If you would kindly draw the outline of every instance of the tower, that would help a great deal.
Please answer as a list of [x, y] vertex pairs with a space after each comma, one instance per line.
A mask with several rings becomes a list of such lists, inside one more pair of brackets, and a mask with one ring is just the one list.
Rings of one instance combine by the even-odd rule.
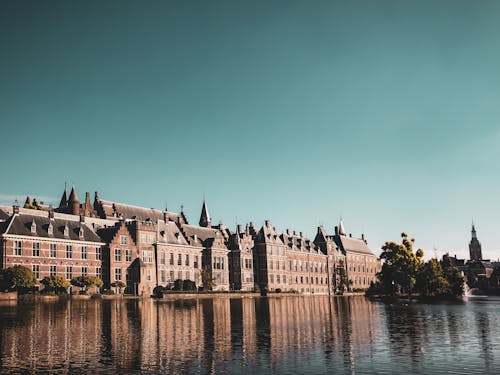
[[474, 224], [472, 224], [472, 229], [471, 233], [472, 237], [470, 242], [469, 245], [470, 258], [471, 262], [473, 260], [477, 261], [482, 260], [482, 251], [481, 244], [477, 238], [477, 236]]
[[200, 218], [199, 222], [199, 226], [204, 227], [210, 228], [211, 226], [211, 220], [206, 203], [205, 199], [204, 199]]
[[58, 209], [59, 208], [65, 208], [68, 204], [68, 197], [66, 183], [65, 184], [64, 191], [61, 198]]
[[80, 213], [80, 205], [79, 201], [74, 185], [73, 186], [68, 199], [68, 204], [69, 213], [75, 215], [79, 215]]

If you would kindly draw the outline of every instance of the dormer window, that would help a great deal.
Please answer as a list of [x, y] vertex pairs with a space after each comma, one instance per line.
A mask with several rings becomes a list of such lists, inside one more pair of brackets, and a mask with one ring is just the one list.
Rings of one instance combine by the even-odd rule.
[[34, 220], [33, 219], [31, 226], [31, 232], [32, 234], [36, 234], [36, 224]]
[[48, 234], [49, 236], [53, 236], [53, 227], [52, 223], [50, 223], [47, 230], [48, 230]]
[[64, 229], [64, 236], [67, 237], [69, 236], [69, 229], [67, 224], [65, 224]]
[[84, 232], [83, 227], [80, 227], [79, 230], [79, 238], [82, 239], [84, 235]]

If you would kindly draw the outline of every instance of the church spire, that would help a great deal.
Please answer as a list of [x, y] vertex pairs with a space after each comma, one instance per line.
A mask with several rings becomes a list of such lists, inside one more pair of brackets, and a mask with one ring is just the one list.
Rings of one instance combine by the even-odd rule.
[[199, 226], [204, 227], [208, 227], [208, 229], [211, 225], [211, 220], [206, 203], [205, 198], [203, 200], [203, 204], [200, 218], [199, 222]]
[[472, 238], [477, 238], [476, 230], [475, 229], [474, 222], [472, 222], [472, 228], [471, 232]]
[[345, 236], [346, 234], [343, 221], [341, 217], [340, 219], [339, 226], [339, 233], [340, 235], [344, 235]]

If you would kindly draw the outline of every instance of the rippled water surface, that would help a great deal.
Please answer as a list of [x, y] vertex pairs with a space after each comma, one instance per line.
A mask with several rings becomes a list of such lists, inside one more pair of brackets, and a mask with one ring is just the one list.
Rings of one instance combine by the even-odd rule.
[[388, 305], [369, 301], [362, 297], [289, 297], [263, 298], [225, 298], [170, 301], [137, 300], [109, 301], [79, 300], [52, 302], [0, 304], [0, 373], [229, 373], [298, 373], [302, 374], [345, 373], [419, 373], [426, 374], [449, 373], [500, 373], [500, 298], [476, 298], [455, 304], [433, 304]]

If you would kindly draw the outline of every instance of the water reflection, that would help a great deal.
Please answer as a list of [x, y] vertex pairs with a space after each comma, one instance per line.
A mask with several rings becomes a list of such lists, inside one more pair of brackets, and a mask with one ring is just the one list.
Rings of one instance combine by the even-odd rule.
[[31, 304], [23, 303], [0, 305], [0, 372], [105, 373], [309, 373], [362, 373], [391, 372], [434, 373], [442, 371], [493, 372], [499, 365], [499, 301], [446, 305], [386, 305], [370, 302], [362, 297], [333, 298], [292, 296], [273, 298], [227, 298], [168, 301], [137, 300], [115, 301], [82, 301], [78, 300]]

